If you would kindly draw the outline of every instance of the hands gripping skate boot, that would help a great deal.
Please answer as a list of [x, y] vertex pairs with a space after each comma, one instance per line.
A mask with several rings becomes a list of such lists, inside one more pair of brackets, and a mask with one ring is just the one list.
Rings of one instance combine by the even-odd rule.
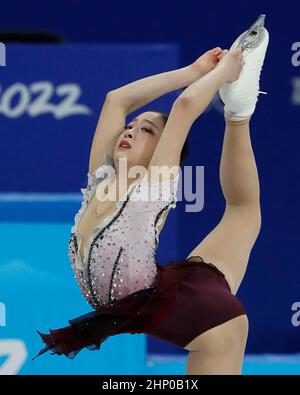
[[219, 89], [220, 96], [225, 105], [224, 110], [225, 117], [230, 120], [235, 121], [243, 120], [249, 118], [254, 112], [258, 98], [259, 93], [266, 93], [259, 91], [259, 80], [269, 40], [269, 36], [268, 32], [264, 26], [265, 15], [262, 14], [249, 29], [240, 35], [231, 46], [230, 50], [241, 48], [245, 62], [242, 70], [240, 74], [239, 79], [231, 83], [225, 84]]

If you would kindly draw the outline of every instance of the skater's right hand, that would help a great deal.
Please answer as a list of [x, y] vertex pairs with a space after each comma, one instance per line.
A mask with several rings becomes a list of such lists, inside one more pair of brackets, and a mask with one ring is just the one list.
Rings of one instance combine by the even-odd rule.
[[224, 83], [232, 83], [238, 79], [243, 67], [245, 63], [241, 49], [236, 49], [231, 51], [225, 50], [222, 51], [222, 54], [219, 55], [219, 62], [215, 70], [219, 70], [223, 75], [224, 79]]

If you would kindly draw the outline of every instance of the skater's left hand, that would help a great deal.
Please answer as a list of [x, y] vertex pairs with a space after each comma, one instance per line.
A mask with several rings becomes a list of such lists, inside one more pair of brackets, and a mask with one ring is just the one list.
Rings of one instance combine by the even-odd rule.
[[194, 62], [190, 66], [201, 75], [204, 75], [214, 69], [217, 65], [223, 52], [221, 48], [219, 46], [208, 51], [201, 56]]

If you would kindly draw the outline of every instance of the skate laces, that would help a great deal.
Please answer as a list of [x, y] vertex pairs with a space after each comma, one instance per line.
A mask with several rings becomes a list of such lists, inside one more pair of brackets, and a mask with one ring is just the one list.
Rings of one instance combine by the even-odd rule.
[[257, 67], [259, 68], [258, 77], [256, 82], [258, 86], [257, 87], [255, 90], [257, 89], [257, 96], [259, 96], [259, 94], [263, 94], [267, 95], [268, 93], [264, 91], [260, 90], [259, 83], [262, 70], [263, 62], [263, 58], [262, 58], [254, 65], [253, 66], [251, 71], [255, 73], [257, 71]]

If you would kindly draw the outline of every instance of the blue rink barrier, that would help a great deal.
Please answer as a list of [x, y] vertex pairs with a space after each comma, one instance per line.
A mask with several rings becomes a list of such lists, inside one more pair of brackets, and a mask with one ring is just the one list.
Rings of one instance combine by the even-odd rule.
[[31, 360], [44, 345], [35, 330], [47, 333], [49, 328], [53, 329], [69, 325], [67, 320], [88, 312], [92, 310], [81, 294], [73, 274], [66, 251], [70, 228], [70, 224], [56, 223], [17, 223], [1, 222], [0, 227], [0, 232], [2, 243], [2, 251], [0, 263], [0, 278], [1, 300], [6, 308], [6, 325], [0, 327], [0, 374], [110, 374], [115, 366], [121, 372], [126, 374], [138, 372], [145, 364], [146, 352], [146, 336], [126, 334], [112, 337], [106, 340], [99, 351], [91, 351], [84, 349], [72, 361], [64, 356], [50, 355], [50, 351], [35, 360]]
[[[300, 375], [300, 354], [298, 353], [289, 355], [275, 354], [260, 354], [258, 355], [246, 354], [244, 360], [242, 371], [242, 375]], [[186, 356], [175, 356], [171, 357], [167, 355], [153, 355], [148, 358], [147, 366], [143, 374], [164, 374], [168, 375], [179, 374], [177, 375], [186, 374]]]

